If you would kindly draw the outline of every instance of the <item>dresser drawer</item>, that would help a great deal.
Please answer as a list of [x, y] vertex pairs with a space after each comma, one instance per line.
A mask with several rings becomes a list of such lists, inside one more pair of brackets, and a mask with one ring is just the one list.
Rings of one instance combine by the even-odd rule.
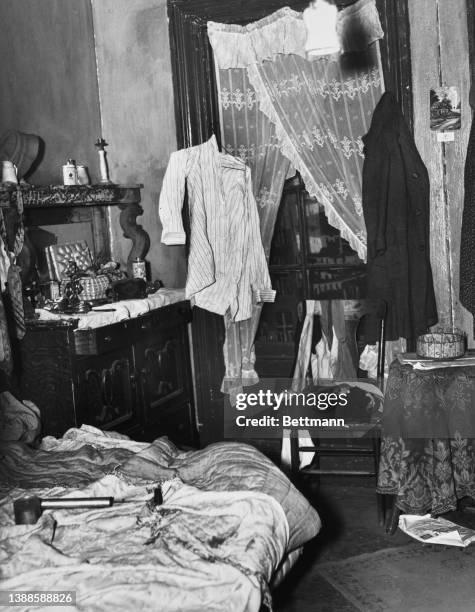
[[134, 343], [141, 339], [147, 341], [158, 333], [168, 330], [173, 327], [183, 326], [191, 320], [191, 311], [189, 302], [182, 302], [153, 310], [143, 315], [123, 321], [94, 329], [77, 329], [74, 333], [75, 350], [77, 355], [99, 355]]
[[175, 327], [182, 327], [191, 321], [191, 310], [189, 302], [182, 302], [153, 310], [146, 314], [131, 320], [137, 337], [142, 340], [149, 341], [151, 337], [150, 332], [158, 333], [165, 332]]
[[75, 330], [74, 334], [75, 350], [77, 355], [97, 355], [109, 352], [131, 344], [133, 341], [133, 326], [131, 321], [128, 320], [103, 327], [92, 329], [87, 329]]

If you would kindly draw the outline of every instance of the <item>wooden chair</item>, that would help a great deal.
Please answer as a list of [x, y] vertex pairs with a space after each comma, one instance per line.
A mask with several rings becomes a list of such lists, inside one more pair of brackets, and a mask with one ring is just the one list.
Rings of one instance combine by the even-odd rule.
[[[312, 437], [313, 447], [300, 442], [298, 433], [295, 429], [290, 432], [291, 463], [290, 467], [291, 475], [296, 480], [303, 474], [319, 476], [325, 474], [352, 476], [377, 476], [378, 472], [380, 451], [381, 412], [377, 412], [368, 420], [361, 422], [357, 419], [346, 423], [344, 439], [332, 440]], [[314, 326], [319, 321], [321, 329], [327, 334], [332, 331], [331, 313], [339, 308], [343, 310], [345, 338], [352, 359], [355, 373], [364, 374], [358, 369], [360, 355], [366, 343], [365, 336], [369, 338], [368, 331], [373, 337], [377, 334], [377, 344], [378, 354], [376, 379], [363, 378], [361, 382], [370, 383], [376, 390], [383, 391], [384, 377], [385, 342], [384, 334], [385, 306], [384, 302], [364, 300], [329, 300], [320, 302], [321, 315], [314, 315]], [[321, 466], [320, 458], [324, 456], [338, 457], [372, 457], [372, 467], [368, 469], [357, 469], [333, 467], [327, 468]], [[377, 494], [378, 522], [383, 526], [385, 517], [384, 496]], [[300, 470], [300, 456], [301, 452], [313, 452], [315, 455], [311, 465]], [[331, 391], [332, 387], [319, 387], [318, 382], [306, 387], [306, 392], [318, 387], [319, 391]], [[367, 445], [358, 444], [355, 439], [364, 437], [369, 440]], [[360, 333], [362, 327], [366, 327], [366, 333]], [[332, 384], [338, 387], [338, 380], [334, 380]]]

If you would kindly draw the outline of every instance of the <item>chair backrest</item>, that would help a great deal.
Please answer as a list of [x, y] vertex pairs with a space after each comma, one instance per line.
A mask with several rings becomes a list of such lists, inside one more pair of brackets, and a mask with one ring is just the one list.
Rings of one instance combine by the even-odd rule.
[[384, 328], [386, 308], [385, 303], [380, 300], [320, 300], [318, 303], [321, 311], [321, 315], [314, 315], [314, 330], [318, 333], [319, 326], [328, 338], [332, 338], [334, 328], [339, 341], [345, 341], [354, 367], [354, 371], [358, 372], [359, 358], [365, 345], [376, 343], [378, 352], [377, 373], [378, 384], [384, 380], [384, 369], [385, 347]]

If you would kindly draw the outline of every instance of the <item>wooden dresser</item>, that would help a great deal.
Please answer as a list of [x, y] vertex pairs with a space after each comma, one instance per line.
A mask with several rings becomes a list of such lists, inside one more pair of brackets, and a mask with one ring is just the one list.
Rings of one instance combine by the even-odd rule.
[[21, 343], [21, 384], [24, 397], [32, 400], [41, 410], [44, 435], [60, 436], [69, 428], [86, 423], [102, 429], [118, 431], [137, 439], [151, 441], [160, 435], [167, 435], [177, 444], [196, 445], [196, 426], [193, 408], [187, 324], [191, 315], [188, 301], [152, 310], [144, 315], [95, 329], [77, 329], [77, 324], [69, 322], [28, 322], [26, 334]]
[[[57, 321], [27, 321], [27, 333], [20, 342], [15, 342], [15, 372], [25, 398], [34, 401], [42, 411], [43, 435], [61, 436], [69, 428], [86, 423], [100, 428], [122, 432], [136, 439], [151, 441], [162, 435], [168, 435], [176, 444], [197, 445], [196, 422], [193, 405], [190, 358], [187, 327], [191, 317], [189, 302], [181, 302], [152, 310], [146, 314], [94, 329], [77, 329], [77, 323]], [[136, 221], [143, 212], [141, 204], [141, 185], [100, 184], [73, 186], [38, 186], [24, 185], [0, 188], [0, 209], [5, 217], [9, 247], [12, 251], [19, 229], [25, 228], [25, 240], [19, 257], [24, 285], [34, 279], [41, 280], [45, 246], [66, 240], [60, 238], [60, 232], [66, 230], [77, 240], [85, 236], [92, 252], [110, 258], [112, 249], [108, 216], [111, 208], [117, 208], [123, 235], [131, 244], [127, 260], [127, 269], [130, 274], [132, 261], [137, 257], [144, 259], [151, 243], [148, 234]]]

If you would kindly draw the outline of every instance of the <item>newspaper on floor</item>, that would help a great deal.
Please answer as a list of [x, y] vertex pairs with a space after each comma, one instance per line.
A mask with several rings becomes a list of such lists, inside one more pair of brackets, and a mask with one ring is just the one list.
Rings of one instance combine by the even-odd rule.
[[465, 547], [475, 540], [475, 531], [466, 527], [461, 526], [442, 518], [432, 518], [430, 514], [422, 516], [404, 514], [399, 517], [399, 527], [403, 532], [419, 541], [425, 543], [447, 545]]

